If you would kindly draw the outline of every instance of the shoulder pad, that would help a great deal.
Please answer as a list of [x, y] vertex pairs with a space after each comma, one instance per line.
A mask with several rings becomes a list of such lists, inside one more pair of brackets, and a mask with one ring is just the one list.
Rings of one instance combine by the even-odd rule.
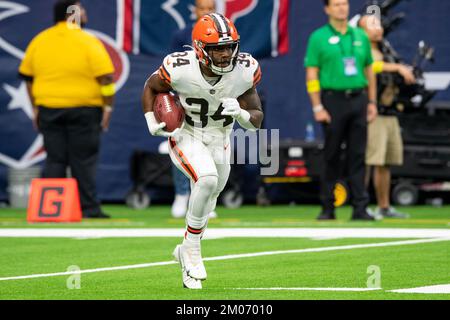
[[173, 87], [173, 84], [180, 80], [183, 74], [186, 74], [186, 67], [190, 67], [196, 58], [194, 51], [188, 50], [190, 51], [179, 52], [175, 52], [166, 56], [163, 61], [163, 62], [158, 70], [158, 73], [161, 79]]
[[249, 88], [257, 85], [260, 81], [262, 75], [260, 66], [257, 60], [247, 53], [240, 53], [237, 59], [237, 63], [238, 67], [242, 70], [244, 80], [249, 84]]

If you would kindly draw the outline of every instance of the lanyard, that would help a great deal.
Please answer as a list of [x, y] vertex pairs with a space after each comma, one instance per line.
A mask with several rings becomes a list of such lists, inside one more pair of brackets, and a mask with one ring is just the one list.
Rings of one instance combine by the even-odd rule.
[[[345, 54], [343, 45], [341, 37], [340, 37], [338, 32], [330, 25], [332, 24], [328, 24], [328, 26], [335, 36], [339, 38], [339, 45], [342, 57], [345, 57]], [[350, 33], [351, 39], [351, 57], [353, 57], [355, 56], [354, 47], [354, 35], [353, 31], [349, 26], [347, 32]]]

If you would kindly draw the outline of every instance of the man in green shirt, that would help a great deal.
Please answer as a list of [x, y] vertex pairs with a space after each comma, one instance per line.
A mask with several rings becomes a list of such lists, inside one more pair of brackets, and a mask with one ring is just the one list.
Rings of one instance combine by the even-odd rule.
[[323, 124], [325, 141], [324, 150], [324, 168], [321, 187], [322, 210], [318, 220], [335, 219], [334, 192], [334, 187], [341, 171], [338, 167], [342, 151], [341, 146], [345, 141], [347, 154], [347, 167], [345, 171], [352, 195], [353, 220], [375, 220], [367, 211], [369, 198], [364, 185], [365, 169], [365, 155], [367, 140], [367, 122], [373, 121], [377, 115], [376, 96], [376, 79], [372, 70], [372, 59], [370, 42], [365, 32], [361, 29], [352, 27], [348, 25], [349, 7], [349, 0], [324, 0], [326, 14], [329, 16], [329, 23], [313, 32], [309, 40], [305, 60], [307, 89], [312, 103], [315, 121]]

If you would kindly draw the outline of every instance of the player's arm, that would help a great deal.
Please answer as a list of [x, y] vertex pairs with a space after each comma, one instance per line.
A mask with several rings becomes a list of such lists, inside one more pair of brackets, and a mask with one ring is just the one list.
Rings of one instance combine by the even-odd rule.
[[[255, 130], [261, 128], [262, 123], [264, 116], [262, 109], [260, 98], [255, 87], [253, 87], [248, 90], [242, 95], [237, 99], [241, 108], [243, 110], [248, 112], [250, 116], [248, 120]], [[241, 125], [242, 126], [241, 122], [239, 122]]]
[[224, 109], [220, 114], [227, 116], [231, 116], [238, 121], [241, 127], [250, 130], [256, 130], [260, 128], [264, 117], [259, 96], [256, 89], [257, 84], [261, 81], [262, 75], [261, 69], [257, 61], [248, 54], [243, 57], [242, 62], [247, 64], [244, 73], [244, 78], [247, 82], [247, 85], [251, 83], [247, 88], [250, 88], [237, 98], [238, 99], [228, 98], [222, 99], [222, 104]]
[[142, 106], [144, 114], [148, 112], [153, 112], [153, 107], [155, 99], [157, 94], [162, 93], [166, 93], [172, 90], [172, 87], [168, 83], [161, 79], [158, 73], [153, 73], [146, 81], [144, 87], [142, 95]]
[[165, 122], [158, 123], [154, 115], [153, 108], [154, 103], [156, 96], [160, 93], [166, 93], [172, 90], [170, 83], [159, 74], [155, 72], [146, 80], [143, 91], [141, 101], [142, 99], [142, 107], [144, 115], [145, 116], [150, 133], [155, 136], [159, 136], [168, 137], [173, 135], [176, 130], [170, 134], [162, 129], [166, 126]]
[[221, 114], [225, 116], [231, 116], [238, 121], [241, 127], [250, 130], [255, 130], [260, 129], [263, 118], [263, 114], [260, 99], [254, 86], [243, 94], [236, 99], [232, 98], [225, 98], [221, 99], [222, 105], [224, 109]]

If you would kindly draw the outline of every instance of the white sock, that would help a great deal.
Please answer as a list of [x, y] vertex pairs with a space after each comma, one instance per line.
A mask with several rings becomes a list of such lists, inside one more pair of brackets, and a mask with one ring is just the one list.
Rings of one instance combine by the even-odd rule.
[[200, 242], [202, 233], [196, 234], [194, 234], [188, 231], [186, 231], [186, 233], [184, 241], [186, 241], [186, 240], [191, 242], [196, 243]]

